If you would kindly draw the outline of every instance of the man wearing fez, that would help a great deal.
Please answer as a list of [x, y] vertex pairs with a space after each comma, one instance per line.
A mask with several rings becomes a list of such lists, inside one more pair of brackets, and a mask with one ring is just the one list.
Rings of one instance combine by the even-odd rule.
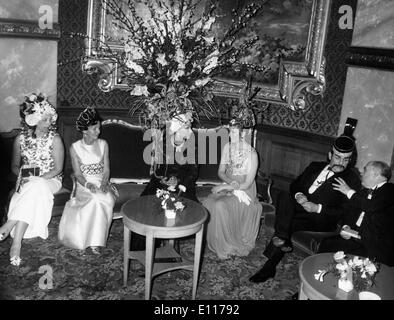
[[337, 229], [337, 225], [343, 214], [348, 200], [346, 196], [340, 192], [334, 190], [332, 183], [335, 183], [335, 178], [342, 178], [353, 189], [358, 190], [360, 187], [360, 179], [349, 163], [351, 163], [355, 147], [354, 139], [342, 134], [335, 141], [328, 155], [329, 162], [312, 162], [296, 180], [291, 183], [290, 188], [290, 193], [285, 192], [279, 193], [275, 222], [275, 232], [273, 237], [266, 248], [263, 254], [269, 259], [260, 270], [248, 280], [256, 283], [263, 282], [275, 276], [277, 266], [286, 252], [290, 252], [292, 248], [290, 239], [292, 234], [297, 231], [316, 231], [320, 232], [333, 231]]

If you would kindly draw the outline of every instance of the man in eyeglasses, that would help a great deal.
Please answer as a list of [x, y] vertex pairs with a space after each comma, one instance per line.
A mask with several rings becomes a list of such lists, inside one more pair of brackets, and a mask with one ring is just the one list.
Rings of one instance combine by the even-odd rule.
[[339, 235], [324, 239], [319, 246], [319, 252], [327, 252], [344, 251], [347, 253], [368, 257], [384, 263], [390, 266], [394, 266], [394, 184], [388, 182], [391, 177], [391, 169], [386, 163], [379, 161], [370, 161], [364, 168], [362, 176], [362, 184], [365, 189], [358, 191], [352, 190], [342, 178], [336, 178], [333, 184], [334, 188], [345, 195], [350, 199], [350, 207], [349, 213], [345, 215], [342, 228]]
[[312, 162], [296, 180], [290, 184], [290, 193], [284, 192], [279, 194], [278, 202], [275, 221], [275, 232], [273, 237], [263, 253], [268, 259], [264, 266], [248, 280], [255, 283], [264, 282], [268, 279], [274, 277], [276, 272], [276, 268], [285, 253], [291, 251], [292, 247], [290, 239], [292, 234], [297, 231], [335, 231], [344, 211], [345, 205], [348, 201], [347, 197], [343, 194], [333, 189], [332, 183], [339, 177], [348, 183], [353, 189], [358, 190], [360, 187], [360, 181], [356, 172], [352, 169], [353, 157], [355, 150], [355, 144], [353, 138], [343, 135], [335, 140], [331, 150], [328, 155], [329, 162]]

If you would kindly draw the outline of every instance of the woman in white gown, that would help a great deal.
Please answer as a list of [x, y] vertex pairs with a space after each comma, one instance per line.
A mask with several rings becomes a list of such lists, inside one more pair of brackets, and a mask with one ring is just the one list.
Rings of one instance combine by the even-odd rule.
[[106, 246], [107, 237], [112, 220], [115, 197], [110, 187], [109, 180], [110, 171], [109, 166], [109, 153], [107, 141], [98, 138], [100, 131], [100, 119], [96, 111], [91, 108], [86, 108], [79, 116], [76, 123], [76, 128], [84, 134], [81, 140], [74, 142], [70, 148], [70, 153], [75, 177], [77, 181], [75, 197], [71, 199], [66, 203], [59, 226], [59, 232], [58, 236], [61, 243], [72, 248], [83, 250], [91, 246], [92, 253], [99, 254], [98, 247]]
[[3, 240], [10, 234], [13, 239], [10, 251], [10, 261], [12, 265], [19, 266], [22, 260], [20, 255], [22, 239], [40, 237], [44, 239], [48, 238], [48, 225], [50, 221], [53, 205], [53, 194], [59, 191], [62, 185], [62, 172], [64, 157], [64, 149], [62, 141], [56, 130], [56, 124], [57, 114], [55, 109], [43, 95], [31, 94], [21, 105], [22, 132], [15, 138], [13, 149], [12, 172], [18, 176], [15, 191], [11, 199], [8, 212], [8, 220], [0, 229], [0, 240]]

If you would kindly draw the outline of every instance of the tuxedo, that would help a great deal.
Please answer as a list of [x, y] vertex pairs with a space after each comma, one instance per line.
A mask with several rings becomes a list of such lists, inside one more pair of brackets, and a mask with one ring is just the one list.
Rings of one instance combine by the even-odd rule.
[[[334, 231], [345, 212], [348, 201], [347, 197], [340, 192], [333, 189], [332, 183], [334, 183], [336, 178], [343, 178], [351, 188], [356, 190], [360, 189], [360, 179], [353, 169], [347, 169], [338, 173], [331, 172], [330, 177], [320, 183], [318, 188], [312, 193], [310, 193], [310, 188], [321, 173], [327, 166], [327, 162], [312, 162], [295, 181], [291, 183], [289, 193], [283, 193], [279, 196], [275, 224], [275, 234], [279, 237], [285, 239], [290, 239], [292, 233], [300, 230], [307, 231]], [[295, 193], [301, 192], [307, 197], [309, 201], [317, 204], [321, 204], [321, 213], [310, 213], [304, 210], [304, 208], [295, 201]]]
[[[344, 216], [343, 223], [348, 225], [353, 229], [359, 232], [360, 240], [352, 238], [348, 240], [342, 238], [340, 235], [323, 240], [320, 245], [319, 252], [336, 251], [341, 250], [351, 254], [362, 255], [386, 264], [390, 266], [394, 266], [394, 184], [390, 183], [386, 183], [372, 192], [371, 200], [367, 197], [367, 189], [354, 193], [349, 200], [350, 210]], [[363, 218], [359, 226], [355, 223], [359, 220], [361, 212], [365, 212]]]

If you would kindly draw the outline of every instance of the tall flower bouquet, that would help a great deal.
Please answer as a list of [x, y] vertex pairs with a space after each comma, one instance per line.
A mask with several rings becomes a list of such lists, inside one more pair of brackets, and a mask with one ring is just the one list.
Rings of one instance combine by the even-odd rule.
[[218, 5], [214, 3], [204, 6], [205, 1], [197, 0], [141, 0], [131, 1], [105, 0], [107, 11], [113, 18], [114, 27], [120, 29], [125, 35], [124, 42], [125, 52], [118, 52], [112, 51], [113, 57], [121, 67], [123, 78], [130, 87], [130, 94], [135, 97], [129, 113], [133, 114], [139, 109], [141, 122], [146, 127], [161, 128], [178, 113], [193, 112], [194, 117], [201, 113], [208, 118], [217, 112], [213, 100], [213, 96], [209, 89], [217, 75], [229, 69], [238, 69], [247, 65], [252, 71], [266, 71], [270, 66], [248, 65], [240, 59], [243, 52], [253, 46], [259, 38], [255, 36], [241, 41], [235, 37], [246, 25], [250, 19], [256, 15], [266, 1], [259, 1], [259, 5], [252, 3], [247, 5], [241, 13], [233, 9], [232, 16], [232, 23], [220, 39], [215, 38], [212, 28], [217, 17], [216, 10]]

